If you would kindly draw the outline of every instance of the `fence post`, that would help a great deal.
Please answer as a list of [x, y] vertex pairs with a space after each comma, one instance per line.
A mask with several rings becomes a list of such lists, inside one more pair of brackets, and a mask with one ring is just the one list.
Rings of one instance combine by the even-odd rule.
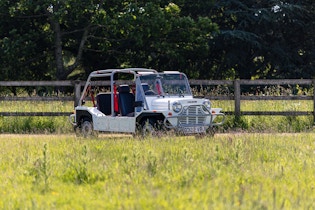
[[313, 125], [315, 125], [315, 79], [312, 80], [313, 90]]
[[76, 80], [74, 83], [74, 107], [78, 106], [79, 104], [79, 102], [81, 94], [81, 87], [80, 80]]
[[235, 118], [238, 119], [239, 119], [240, 115], [241, 115], [240, 106], [241, 91], [240, 88], [240, 80], [235, 80], [234, 83], [234, 98], [235, 108], [234, 110], [235, 114]]

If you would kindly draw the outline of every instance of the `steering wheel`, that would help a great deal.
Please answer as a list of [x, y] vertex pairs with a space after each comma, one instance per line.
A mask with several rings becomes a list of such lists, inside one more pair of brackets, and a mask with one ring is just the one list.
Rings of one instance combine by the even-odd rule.
[[145, 91], [145, 95], [156, 95], [156, 93], [152, 90], [147, 90], [149, 91]]

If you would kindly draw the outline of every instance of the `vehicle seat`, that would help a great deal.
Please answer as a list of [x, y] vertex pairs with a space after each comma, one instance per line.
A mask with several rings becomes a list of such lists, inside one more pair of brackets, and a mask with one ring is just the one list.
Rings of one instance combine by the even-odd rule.
[[130, 116], [134, 115], [134, 107], [135, 97], [131, 92], [130, 94], [130, 89], [128, 85], [120, 85], [119, 88], [119, 105], [121, 116]]
[[97, 105], [97, 109], [106, 115], [110, 115], [111, 113], [111, 94], [109, 93], [99, 93], [99, 95], [98, 93], [96, 97]]

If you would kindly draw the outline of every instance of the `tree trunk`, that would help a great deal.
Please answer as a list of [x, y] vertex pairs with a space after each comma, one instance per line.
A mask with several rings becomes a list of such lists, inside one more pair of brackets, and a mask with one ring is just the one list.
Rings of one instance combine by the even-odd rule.
[[53, 23], [54, 31], [55, 35], [55, 39], [54, 43], [55, 47], [55, 51], [56, 69], [56, 78], [57, 80], [61, 80], [65, 79], [66, 75], [64, 75], [64, 66], [63, 62], [62, 45], [62, 37], [61, 32], [60, 25], [58, 21], [52, 21]]
[[[66, 78], [75, 68], [76, 68], [80, 65], [86, 41], [87, 41], [89, 32], [90, 32], [90, 25], [85, 28], [79, 45], [77, 53], [74, 64], [70, 65], [66, 70], [66, 72], [64, 72]], [[65, 77], [64, 79], [66, 79]]]

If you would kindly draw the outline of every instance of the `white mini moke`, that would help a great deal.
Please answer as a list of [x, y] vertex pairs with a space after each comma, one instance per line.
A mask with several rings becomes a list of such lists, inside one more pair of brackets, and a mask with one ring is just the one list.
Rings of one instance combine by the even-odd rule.
[[94, 71], [89, 76], [83, 90], [79, 103], [75, 108], [74, 114], [70, 115], [70, 121], [73, 125], [76, 132], [86, 137], [99, 132], [122, 133], [129, 133], [141, 136], [154, 135], [166, 132], [175, 132], [176, 134], [191, 135], [213, 135], [213, 127], [222, 125], [225, 119], [225, 115], [221, 112], [221, 108], [212, 108], [209, 100], [202, 98], [194, 98], [186, 75], [176, 71], [158, 72], [152, 69], [134, 68], [129, 68], [125, 69], [111, 69]]

